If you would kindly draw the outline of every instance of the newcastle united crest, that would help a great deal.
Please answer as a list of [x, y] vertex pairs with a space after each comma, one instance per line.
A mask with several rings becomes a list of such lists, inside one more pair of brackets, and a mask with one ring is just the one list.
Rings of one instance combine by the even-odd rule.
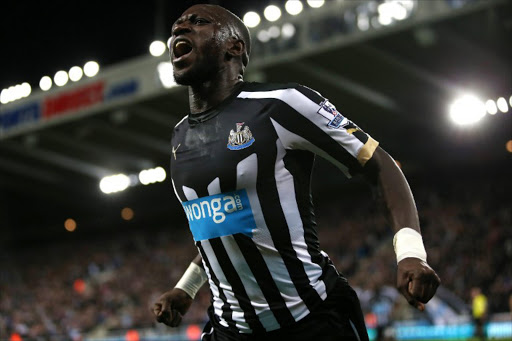
[[236, 132], [233, 130], [231, 130], [229, 135], [228, 140], [227, 148], [231, 150], [238, 150], [246, 148], [253, 144], [255, 140], [248, 126], [243, 127], [245, 122], [240, 123], [236, 123]]

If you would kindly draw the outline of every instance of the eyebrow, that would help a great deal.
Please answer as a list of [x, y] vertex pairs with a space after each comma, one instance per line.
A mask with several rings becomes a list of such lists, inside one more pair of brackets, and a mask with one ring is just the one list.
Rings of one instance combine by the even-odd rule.
[[203, 17], [208, 20], [211, 21], [213, 20], [208, 14], [200, 15], [196, 13], [192, 13], [185, 16], [182, 16], [175, 21], [171, 29], [174, 29], [175, 25], [180, 24], [188, 20], [191, 21], [192, 21], [198, 17]]

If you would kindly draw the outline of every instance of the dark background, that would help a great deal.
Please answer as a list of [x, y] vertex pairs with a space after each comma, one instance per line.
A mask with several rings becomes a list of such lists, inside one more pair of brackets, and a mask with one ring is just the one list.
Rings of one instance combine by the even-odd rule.
[[[506, 151], [505, 144], [511, 138], [512, 124], [511, 113], [487, 116], [474, 127], [456, 127], [448, 120], [448, 105], [465, 90], [475, 92], [484, 100], [503, 96], [508, 100], [512, 92], [512, 14], [510, 1], [498, 1], [493, 5], [458, 16], [379, 36], [332, 50], [324, 50], [292, 60], [273, 64], [260, 70], [268, 81], [277, 82], [295, 81], [312, 87], [330, 99], [345, 114], [373, 136], [400, 162], [413, 187], [416, 178], [438, 185], [462, 176], [491, 178], [510, 173], [511, 154]], [[0, 162], [17, 165], [0, 167], [0, 223], [3, 241], [10, 244], [20, 241], [34, 243], [53, 239], [95, 237], [134, 228], [159, 229], [165, 224], [184, 224], [184, 216], [174, 197], [169, 178], [162, 184], [136, 187], [109, 197], [98, 191], [98, 181], [46, 162], [39, 151], [47, 151], [78, 158], [79, 145], [93, 142], [127, 158], [137, 156], [129, 141], [123, 142], [98, 132], [88, 133], [87, 127], [100, 123], [109, 129], [157, 138], [165, 144], [170, 138], [170, 129], [187, 111], [187, 89], [182, 89], [167, 96], [141, 103], [139, 115], [130, 113], [137, 108], [126, 108], [130, 115], [123, 126], [113, 126], [110, 112], [105, 112], [91, 120], [83, 120], [0, 141]], [[35, 92], [42, 75], [53, 76], [56, 71], [96, 59], [102, 68], [148, 53], [149, 44], [155, 39], [167, 40], [173, 22], [190, 5], [206, 1], [128, 1], [46, 2], [18, 1], [2, 3], [1, 19], [0, 88], [28, 81]], [[315, 168], [315, 194], [348, 185], [347, 181], [324, 161]], [[347, 79], [370, 88], [393, 101], [398, 109], [387, 109], [336, 85]], [[284, 1], [220, 1], [209, 1], [221, 5], [242, 17], [249, 9], [262, 13], [266, 5], [277, 2], [283, 9]], [[143, 119], [145, 110], [155, 110], [169, 119], [169, 124], [158, 126]], [[140, 150], [157, 165], [168, 167], [170, 153]], [[136, 219], [127, 222], [120, 219], [119, 211], [126, 206], [134, 208]], [[78, 228], [72, 235], [64, 230], [63, 223], [69, 216], [77, 220]], [[108, 164], [110, 160], [89, 154], [83, 159], [101, 166]], [[62, 137], [75, 144], [55, 143], [55, 133]], [[432, 36], [430, 43], [420, 39], [426, 32]], [[35, 150], [27, 147], [32, 140], [37, 141]], [[41, 174], [47, 175], [52, 181], [41, 180]], [[266, 47], [254, 45], [255, 52]], [[358, 186], [357, 178], [351, 185]]]

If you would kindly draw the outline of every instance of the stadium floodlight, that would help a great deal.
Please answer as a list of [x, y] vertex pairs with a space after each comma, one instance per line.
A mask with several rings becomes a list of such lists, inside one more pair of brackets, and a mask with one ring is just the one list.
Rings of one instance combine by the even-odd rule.
[[270, 5], [266, 7], [264, 11], [264, 15], [267, 20], [271, 22], [273, 22], [277, 20], [281, 17], [281, 11], [278, 6], [272, 5]]
[[15, 85], [16, 86], [11, 86], [8, 88], [2, 90], [0, 94], [0, 103], [5, 104], [29, 96], [31, 92], [31, 87], [29, 83], [25, 82], [24, 83]]
[[307, 0], [308, 5], [313, 8], [319, 8], [323, 6], [325, 2], [325, 0]]
[[54, 76], [54, 83], [58, 86], [64, 86], [68, 81], [69, 80], [68, 75], [66, 71], [60, 70]]
[[383, 26], [387, 26], [391, 24], [392, 24], [393, 20], [394, 19], [390, 16], [384, 15], [379, 15], [378, 18], [379, 24]]
[[130, 184], [130, 179], [126, 174], [119, 173], [111, 176], [107, 176], [101, 179], [99, 186], [101, 191], [106, 194], [109, 194], [122, 191], [126, 189]]
[[297, 15], [302, 12], [303, 8], [303, 5], [301, 1], [299, 0], [288, 0], [285, 4], [285, 8], [287, 12], [291, 15]]
[[25, 92], [22, 85], [21, 84], [17, 84], [14, 88], [13, 96], [13, 100], [17, 100], [23, 98], [24, 96]]
[[158, 57], [164, 54], [166, 50], [166, 46], [164, 42], [159, 40], [156, 40], [151, 43], [149, 47], [149, 50], [152, 56]]
[[166, 177], [166, 173], [164, 169], [161, 167], [157, 167], [155, 168], [143, 170], [139, 173], [139, 181], [144, 185], [152, 184], [152, 183], [164, 181]]
[[487, 113], [491, 114], [489, 115], [494, 115], [497, 113], [498, 109], [496, 104], [494, 100], [490, 99], [486, 101], [485, 105]]
[[78, 81], [82, 78], [83, 74], [83, 69], [77, 66], [73, 66], [69, 71], [68, 73], [71, 81], [76, 82]]
[[367, 31], [370, 27], [370, 21], [368, 15], [365, 13], [360, 13], [357, 17], [357, 24], [358, 28], [362, 31]]
[[52, 81], [50, 77], [48, 76], [43, 76], [40, 81], [39, 84], [40, 89], [44, 91], [46, 91], [50, 89], [52, 85]]
[[257, 35], [257, 39], [264, 43], [268, 42], [271, 39], [269, 33], [268, 34], [267, 30], [260, 30]]
[[504, 97], [501, 97], [497, 100], [496, 105], [497, 103], [497, 107], [502, 113], [506, 113], [509, 110], [507, 102]]
[[475, 96], [470, 94], [467, 94], [454, 101], [450, 107], [450, 116], [454, 123], [461, 125], [468, 125], [473, 124], [481, 120], [485, 116], [486, 112], [485, 104]]
[[[21, 95], [22, 97], [26, 97], [29, 96], [32, 90], [32, 89], [29, 83], [25, 82], [21, 84]], [[505, 103], [506, 105], [506, 100]]]
[[92, 77], [96, 75], [99, 71], [99, 65], [97, 62], [93, 61], [88, 61], [84, 66], [84, 72], [87, 77]]
[[174, 78], [173, 73], [173, 68], [172, 63], [168, 62], [160, 62], [157, 67], [157, 72], [161, 83], [165, 88], [169, 88], [173, 87], [177, 85]]
[[8, 99], [8, 89], [5, 89], [4, 87], [0, 93], [0, 103], [5, 104], [9, 102]]
[[391, 24], [395, 20], [405, 20], [408, 16], [408, 11], [404, 5], [399, 1], [390, 1], [379, 4], [377, 8], [379, 15], [379, 22], [383, 25], [387, 25]]
[[281, 33], [282, 37], [286, 39], [290, 38], [294, 36], [296, 32], [296, 29], [294, 25], [290, 23], [284, 23], [281, 29]]
[[252, 28], [258, 26], [261, 20], [259, 14], [253, 11], [250, 11], [246, 13], [243, 18], [243, 22], [250, 28]]
[[272, 26], [268, 29], [268, 33], [270, 37], [270, 38], [275, 39], [279, 37], [281, 33], [281, 31], [279, 27], [277, 26]]

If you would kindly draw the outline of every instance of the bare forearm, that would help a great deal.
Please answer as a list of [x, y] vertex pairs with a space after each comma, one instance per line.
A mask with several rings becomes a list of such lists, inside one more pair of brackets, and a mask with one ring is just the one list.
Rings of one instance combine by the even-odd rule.
[[202, 258], [200, 254], [198, 252], [198, 255], [193, 259], [192, 263], [193, 263], [201, 267], [202, 269], [203, 267]]
[[375, 164], [378, 169], [377, 180], [383, 199], [389, 215], [392, 228], [395, 233], [402, 228], [408, 227], [420, 232], [420, 225], [414, 198], [408, 183], [404, 175], [393, 159], [383, 149], [378, 148], [373, 156]]

